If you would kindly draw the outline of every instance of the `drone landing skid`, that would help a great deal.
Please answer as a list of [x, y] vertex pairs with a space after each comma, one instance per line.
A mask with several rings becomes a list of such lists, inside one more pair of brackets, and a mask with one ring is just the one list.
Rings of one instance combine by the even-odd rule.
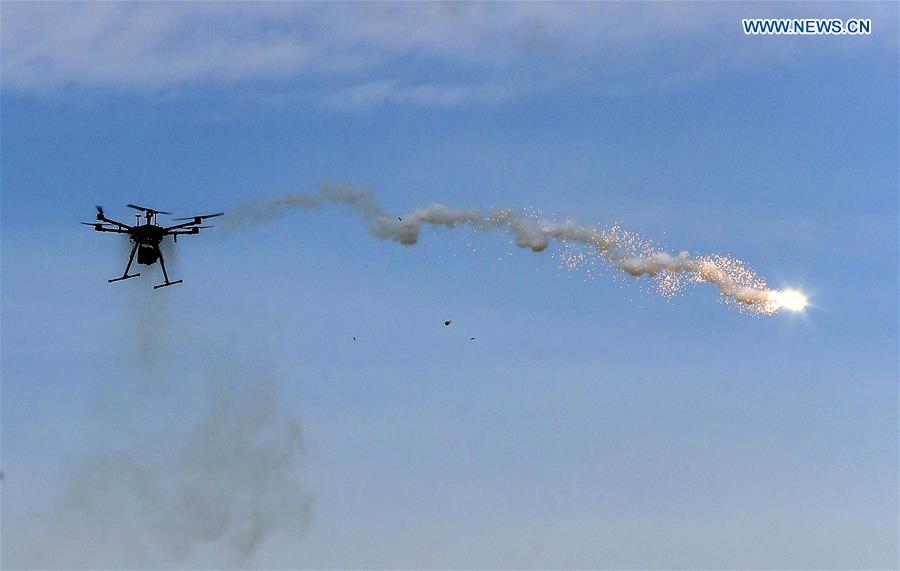
[[178, 284], [183, 283], [183, 280], [177, 280], [175, 281], [168, 282], [170, 281], [168, 281], [165, 283], [153, 286], [155, 290], [160, 288]]
[[128, 279], [142, 275], [139, 273], [136, 274], [130, 275], [124, 275], [121, 277], [110, 279], [108, 279], [108, 283], [111, 283]]

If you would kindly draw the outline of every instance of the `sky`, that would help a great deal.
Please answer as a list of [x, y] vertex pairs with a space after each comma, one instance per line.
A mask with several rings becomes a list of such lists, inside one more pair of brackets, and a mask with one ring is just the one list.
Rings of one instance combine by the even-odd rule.
[[[894, 568], [898, 560], [898, 186], [898, 9], [896, 3], [496, 3], [3, 3], [0, 9], [0, 189], [2, 233], [2, 452], [2, 567], [7, 568]], [[532, 253], [504, 233], [427, 227], [414, 247], [379, 239], [345, 206], [290, 210], [274, 220], [239, 226], [227, 221], [279, 196], [314, 192], [324, 183], [369, 188], [385, 210], [400, 216], [430, 203], [485, 210], [504, 206], [534, 216], [637, 231], [668, 253], [727, 254], [745, 261], [774, 288], [798, 288], [810, 298], [806, 312], [753, 317], [727, 306], [711, 284], [696, 284], [671, 300], [648, 291], [647, 281], [608, 268], [566, 268], [563, 244]], [[185, 283], [158, 291], [159, 267], [140, 267], [141, 278], [110, 284], [127, 260], [128, 243], [84, 226], [100, 204], [113, 219], [130, 220], [129, 201], [185, 216], [225, 210], [215, 227], [166, 248], [170, 274]], [[744, 36], [739, 20], [751, 17], [872, 18], [869, 36]]]

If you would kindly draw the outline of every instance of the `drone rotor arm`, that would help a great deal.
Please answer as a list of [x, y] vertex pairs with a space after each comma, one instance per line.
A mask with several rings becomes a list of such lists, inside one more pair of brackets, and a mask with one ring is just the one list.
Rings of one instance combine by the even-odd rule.
[[[176, 230], [183, 229], [189, 229], [193, 227], [197, 227], [196, 223], [192, 222], [185, 223], [176, 225], [164, 228], [166, 234], [174, 234]], [[190, 233], [189, 231], [185, 233]]]
[[128, 229], [117, 227], [110, 227], [101, 222], [81, 222], [81, 224], [94, 227], [95, 231], [103, 232], [120, 233], [130, 234]]
[[120, 228], [126, 229], [130, 229], [133, 227], [128, 225], [111, 219], [105, 216], [105, 214], [99, 211], [97, 215], [97, 220], [101, 221], [105, 223], [114, 225]]
[[179, 229], [166, 229], [165, 235], [171, 235], [175, 236], [180, 235], [194, 235], [199, 234], [201, 229], [211, 228], [214, 226], [190, 226], [188, 227], [173, 227]]

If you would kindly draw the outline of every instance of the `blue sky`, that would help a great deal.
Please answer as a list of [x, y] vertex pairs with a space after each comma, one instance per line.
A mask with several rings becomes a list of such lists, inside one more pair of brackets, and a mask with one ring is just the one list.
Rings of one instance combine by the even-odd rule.
[[[295, 567], [886, 568], [898, 561], [898, 17], [896, 4], [21, 4], [2, 4], [2, 517], [3, 567]], [[413, 248], [376, 239], [344, 208], [302, 211], [238, 231], [220, 227], [179, 242], [171, 270], [184, 284], [156, 292], [157, 266], [128, 282], [105, 284], [122, 270], [128, 246], [76, 224], [93, 216], [94, 203], [123, 219], [130, 201], [185, 216], [314, 189], [325, 181], [370, 187], [387, 210], [401, 214], [434, 201], [462, 208], [513, 207], [606, 227], [616, 221], [653, 239], [669, 252], [726, 253], [746, 261], [774, 286], [807, 291], [812, 305], [806, 313], [751, 318], [722, 305], [713, 286], [698, 285], [670, 303], [611, 271], [591, 278], [561, 269], [558, 244], [539, 254], [517, 248], [505, 234], [427, 228]], [[747, 37], [741, 17], [872, 17], [873, 35], [859, 37]]]

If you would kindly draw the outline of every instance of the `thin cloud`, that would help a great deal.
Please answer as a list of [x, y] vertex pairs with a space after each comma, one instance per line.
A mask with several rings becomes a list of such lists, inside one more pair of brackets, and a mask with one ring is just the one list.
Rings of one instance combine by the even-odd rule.
[[338, 108], [370, 107], [387, 104], [408, 104], [419, 107], [427, 107], [446, 108], [472, 104], [500, 103], [511, 97], [512, 91], [504, 86], [494, 85], [459, 84], [434, 84], [400, 85], [392, 81], [374, 81], [355, 85], [334, 91], [329, 100], [332, 106]]
[[[646, 82], [651, 75], [663, 85], [675, 78], [699, 77], [738, 66], [782, 62], [793, 54], [816, 50], [852, 56], [878, 46], [896, 49], [895, 5], [804, 5], [800, 15], [792, 5], [721, 4], [705, 5], [662, 3], [224, 3], [9, 3], [2, 3], [2, 89], [21, 94], [46, 94], [85, 89], [147, 94], [168, 93], [197, 84], [225, 87], [262, 82], [273, 91], [305, 90], [321, 92], [326, 84], [325, 101], [338, 106], [369, 105], [388, 102], [430, 107], [448, 107], [472, 103], [493, 103], [539, 86], [560, 86], [573, 83], [606, 85], [610, 79]], [[874, 36], [850, 38], [746, 38], [739, 27], [741, 17], [801, 16], [824, 17], [870, 17], [876, 20]]]

